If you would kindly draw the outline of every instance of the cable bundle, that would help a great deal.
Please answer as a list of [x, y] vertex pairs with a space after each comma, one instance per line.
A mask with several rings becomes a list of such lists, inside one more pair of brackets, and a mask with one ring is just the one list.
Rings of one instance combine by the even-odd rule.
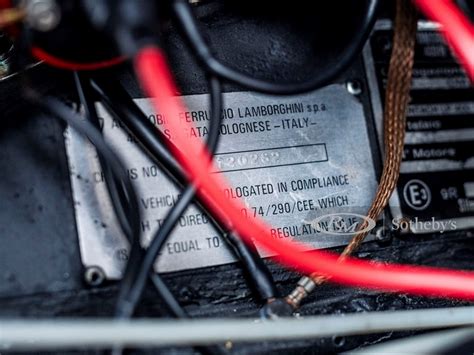
[[[299, 83], [273, 83], [256, 79], [227, 66], [216, 59], [201, 32], [187, 0], [172, 0], [171, 8], [190, 45], [209, 78], [209, 89], [211, 96], [212, 116], [208, 143], [190, 141], [181, 133], [193, 127], [191, 123], [170, 119], [164, 123], [175, 139], [171, 143], [151, 124], [122, 88], [111, 88], [110, 77], [100, 75], [76, 76], [76, 84], [81, 101], [91, 122], [82, 124], [58, 100], [48, 99], [43, 106], [47, 112], [63, 119], [89, 137], [99, 151], [108, 187], [120, 225], [131, 242], [132, 249], [123, 280], [116, 313], [117, 318], [127, 318], [132, 316], [146, 285], [147, 280], [151, 280], [173, 317], [187, 318], [186, 314], [159, 276], [152, 271], [156, 257], [181, 216], [193, 200], [210, 216], [211, 221], [234, 249], [249, 273], [250, 278], [260, 297], [270, 305], [279, 295], [268, 269], [256, 255], [254, 241], [267, 250], [277, 255], [276, 260], [291, 268], [307, 273], [316, 273], [341, 284], [366, 287], [380, 291], [403, 292], [426, 296], [448, 297], [474, 301], [474, 273], [468, 272], [402, 265], [385, 265], [348, 258], [339, 260], [337, 255], [321, 251], [305, 252], [306, 248], [299, 244], [271, 238], [269, 225], [257, 219], [242, 219], [241, 209], [245, 207], [240, 201], [227, 199], [223, 191], [230, 187], [221, 174], [210, 173], [219, 170], [211, 164], [218, 140], [221, 116], [221, 80], [229, 81], [249, 89], [271, 94], [294, 94], [316, 89], [329, 83], [347, 67], [362, 48], [374, 24], [378, 0], [367, 0], [366, 14], [352, 40], [335, 65], [330, 70], [317, 73], [310, 81]], [[98, 121], [93, 102], [98, 96], [112, 114], [118, 116], [150, 156], [161, 165], [183, 191], [178, 200], [153, 238], [147, 250], [140, 247], [140, 216], [136, 195], [120, 162], [93, 127]], [[177, 117], [186, 108], [175, 96], [178, 92], [163, 50], [155, 44], [159, 41], [153, 35], [153, 31], [142, 31], [148, 24], [128, 23], [113, 34], [126, 32], [126, 39], [114, 37], [124, 56], [134, 53], [135, 70], [145, 92], [154, 99], [155, 109], [167, 117]], [[448, 0], [434, 2], [415, 0], [416, 4], [445, 25], [448, 40], [453, 46], [472, 77], [474, 65], [472, 52], [472, 24], [464, 22]], [[64, 62], [35, 47], [34, 55], [57, 67], [79, 70], [98, 70], [124, 61], [122, 57], [99, 63], [85, 64]], [[385, 199], [377, 207], [375, 215], [387, 204]], [[220, 352], [220, 349], [198, 349], [209, 353]]]

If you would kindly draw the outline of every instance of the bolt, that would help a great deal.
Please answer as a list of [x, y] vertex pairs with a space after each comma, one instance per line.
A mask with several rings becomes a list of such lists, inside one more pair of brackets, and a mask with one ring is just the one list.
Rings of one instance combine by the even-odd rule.
[[375, 236], [375, 238], [377, 241], [384, 242], [390, 241], [392, 237], [392, 234], [390, 230], [387, 226], [379, 226], [381, 227], [377, 227], [374, 232]]
[[381, 226], [375, 230], [375, 239], [380, 240], [384, 240], [387, 238], [388, 232], [388, 228], [384, 226]]
[[345, 345], [345, 338], [340, 336], [333, 336], [332, 339], [333, 345], [339, 348]]
[[52, 30], [60, 23], [61, 15], [60, 9], [55, 0], [30, 0], [27, 4], [26, 10], [27, 14], [27, 19], [30, 26], [39, 31], [46, 32]]
[[104, 272], [101, 267], [93, 266], [89, 266], [91, 267], [87, 267], [84, 273], [84, 279], [86, 283], [90, 286], [97, 287], [99, 286], [105, 281], [106, 277]]
[[349, 93], [355, 96], [360, 95], [362, 92], [362, 86], [359, 80], [351, 80], [346, 83], [346, 88]]

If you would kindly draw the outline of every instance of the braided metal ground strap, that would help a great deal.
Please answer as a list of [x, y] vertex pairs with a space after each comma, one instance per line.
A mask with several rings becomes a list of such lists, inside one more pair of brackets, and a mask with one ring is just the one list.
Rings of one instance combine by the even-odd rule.
[[[405, 135], [406, 113], [408, 105], [414, 59], [417, 23], [417, 16], [414, 8], [409, 0], [396, 0], [396, 13], [394, 23], [394, 29], [393, 46], [389, 66], [388, 80], [386, 89], [384, 115], [384, 166], [376, 195], [366, 216], [373, 220], [377, 219], [386, 207], [398, 181], [403, 152], [403, 148]], [[287, 301], [296, 308], [304, 297], [316, 286], [325, 282], [328, 278], [315, 273], [301, 279], [298, 283], [298, 287], [287, 297]], [[358, 248], [369, 232], [364, 231], [356, 234], [341, 254], [339, 260], [343, 260]], [[363, 231], [367, 226], [367, 220], [358, 228]]]

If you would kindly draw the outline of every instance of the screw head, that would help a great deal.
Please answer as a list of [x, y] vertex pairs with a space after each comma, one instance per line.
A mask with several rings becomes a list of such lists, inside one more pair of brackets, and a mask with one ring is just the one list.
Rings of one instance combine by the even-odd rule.
[[61, 12], [59, 7], [55, 0], [30, 0], [27, 4], [26, 10], [27, 14], [27, 20], [30, 26], [39, 31], [46, 32], [51, 30], [55, 28], [59, 24], [61, 17]]
[[345, 338], [340, 336], [333, 336], [332, 338], [332, 342], [334, 346], [338, 348], [344, 346], [345, 344]]
[[84, 279], [86, 283], [90, 286], [97, 287], [99, 286], [105, 281], [106, 277], [104, 272], [101, 267], [93, 266], [89, 266], [91, 267], [87, 267], [84, 273]]
[[346, 83], [346, 88], [349, 93], [355, 96], [360, 95], [362, 92], [362, 85], [360, 81], [356, 80], [351, 80]]
[[384, 242], [390, 241], [392, 238], [392, 234], [390, 228], [389, 228], [386, 226], [380, 226], [375, 230], [374, 234], [377, 241]]

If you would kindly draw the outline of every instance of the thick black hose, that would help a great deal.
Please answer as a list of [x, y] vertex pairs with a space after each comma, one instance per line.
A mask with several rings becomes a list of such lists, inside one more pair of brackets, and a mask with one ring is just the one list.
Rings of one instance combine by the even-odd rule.
[[330, 83], [342, 72], [347, 69], [354, 59], [361, 51], [372, 29], [376, 19], [379, 5], [379, 0], [368, 0], [366, 14], [362, 19], [361, 23], [341, 55], [333, 60], [333, 64], [324, 70], [314, 74], [308, 81], [295, 83], [282, 83], [270, 82], [258, 79], [245, 74], [224, 64], [220, 60], [216, 59], [201, 33], [197, 22], [192, 11], [191, 6], [187, 0], [172, 0], [172, 8], [176, 18], [187, 39], [189, 44], [208, 72], [234, 83], [249, 89], [270, 94], [285, 95], [297, 94], [317, 89]]

